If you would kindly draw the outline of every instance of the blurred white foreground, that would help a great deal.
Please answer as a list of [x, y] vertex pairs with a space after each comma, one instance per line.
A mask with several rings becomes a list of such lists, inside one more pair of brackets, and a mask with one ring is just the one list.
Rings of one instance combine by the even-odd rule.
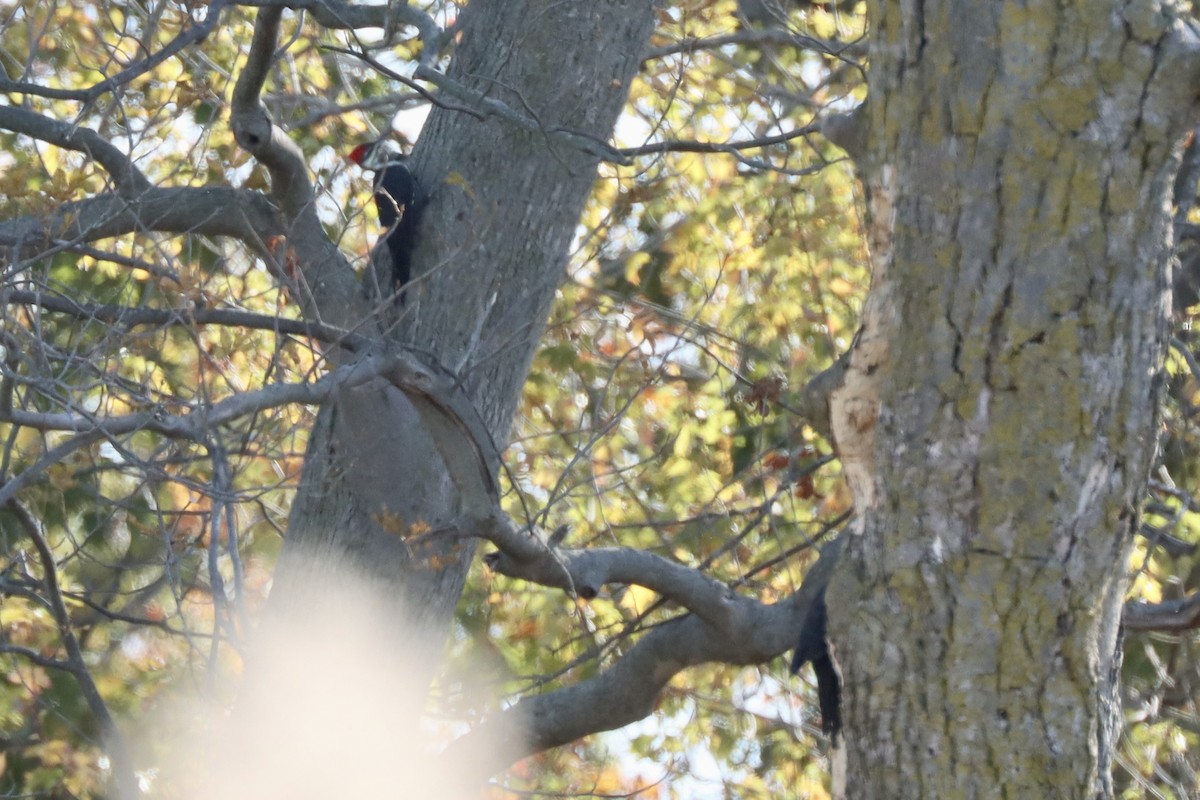
[[170, 752], [169, 763], [142, 782], [149, 796], [209, 800], [335, 800], [339, 798], [438, 798], [442, 800], [479, 800], [485, 775], [471, 768], [471, 764], [496, 764], [482, 752], [450, 769], [436, 756], [451, 736], [421, 721], [429, 679], [441, 654], [441, 643], [426, 648], [403, 624], [397, 603], [372, 593], [352, 577], [319, 565], [306, 568], [305, 590], [291, 576], [288, 597], [273, 597], [246, 650], [245, 680], [230, 714], [177, 706], [159, 730], [181, 731], [177, 741], [152, 742], [152, 749]]

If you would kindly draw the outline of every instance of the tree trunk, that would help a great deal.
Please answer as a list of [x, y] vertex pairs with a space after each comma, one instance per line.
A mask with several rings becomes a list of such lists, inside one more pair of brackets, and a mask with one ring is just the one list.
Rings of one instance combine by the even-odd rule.
[[1180, 29], [1154, 4], [1083, 3], [975, 4], [938, 1], [873, 3], [868, 145], [864, 167], [870, 198], [873, 283], [846, 382], [831, 401], [835, 435], [855, 497], [859, 520], [829, 589], [829, 625], [844, 678], [844, 773], [836, 782], [846, 798], [1111, 796], [1110, 766], [1118, 730], [1118, 629], [1130, 538], [1154, 449], [1169, 305], [1170, 194], [1196, 73]]
[[[457, 87], [440, 93], [447, 106], [434, 106], [413, 156], [414, 171], [430, 202], [421, 219], [414, 266], [415, 277], [400, 307], [384, 299], [378, 306], [380, 329], [390, 323], [389, 347], [413, 346], [425, 358], [457, 373], [497, 446], [503, 449], [514, 409], [563, 269], [574, 228], [595, 177], [597, 156], [583, 145], [606, 142], [623, 104], [653, 24], [652, 4], [643, 0], [618, 0], [598, 4], [472, 0], [455, 27], [459, 41], [448, 77]], [[320, 413], [310, 441], [303, 480], [291, 513], [285, 550], [273, 591], [286, 598], [308, 560], [343, 564], [399, 594], [427, 634], [441, 636], [455, 607], [474, 547], [433, 538], [416, 548], [409, 539], [456, 518], [457, 499], [435, 448], [403, 395], [381, 381], [344, 391]], [[507, 109], [487, 108], [499, 100]]]

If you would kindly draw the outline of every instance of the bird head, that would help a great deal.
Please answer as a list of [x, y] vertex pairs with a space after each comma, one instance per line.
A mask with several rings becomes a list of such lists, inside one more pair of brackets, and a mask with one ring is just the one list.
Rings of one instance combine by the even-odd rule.
[[349, 160], [363, 169], [377, 171], [387, 164], [403, 160], [403, 156], [395, 143], [387, 139], [381, 139], [374, 142], [362, 143], [353, 148], [347, 156]]

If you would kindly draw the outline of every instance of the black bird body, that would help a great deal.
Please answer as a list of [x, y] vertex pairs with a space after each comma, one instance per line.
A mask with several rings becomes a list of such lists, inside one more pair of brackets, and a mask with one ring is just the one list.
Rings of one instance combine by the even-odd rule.
[[822, 718], [822, 731], [832, 738], [839, 736], [842, 724], [840, 707], [841, 687], [841, 675], [831, 649], [827, 634], [827, 610], [824, 587], [806, 614], [791, 665], [791, 673], [796, 673], [805, 663], [811, 663], [817, 680], [818, 700]]
[[844, 531], [823, 546], [819, 558], [805, 577], [803, 587], [810, 600], [802, 620], [791, 668], [793, 675], [807, 663], [811, 663], [817, 683], [817, 691], [822, 720], [822, 730], [834, 741], [840, 740], [842, 723], [841, 706], [842, 680], [836, 649], [828, 634], [828, 609], [826, 594], [830, 579], [850, 535]]
[[381, 141], [358, 145], [347, 157], [365, 170], [373, 171], [374, 198], [380, 223], [387, 231], [384, 240], [392, 261], [392, 289], [403, 300], [402, 288], [411, 280], [411, 263], [417, 225], [422, 205], [415, 179], [407, 164], [407, 159], [391, 147], [391, 142]]

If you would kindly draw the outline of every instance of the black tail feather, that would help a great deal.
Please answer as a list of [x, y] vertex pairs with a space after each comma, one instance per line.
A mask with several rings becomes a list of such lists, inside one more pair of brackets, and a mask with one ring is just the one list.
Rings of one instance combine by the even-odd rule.
[[817, 682], [818, 698], [822, 719], [822, 731], [833, 739], [840, 733], [842, 723], [840, 710], [841, 694], [841, 676], [832, 654], [827, 636], [827, 608], [823, 590], [812, 604], [805, 618], [791, 665], [791, 671], [794, 675], [807, 663], [811, 662]]

